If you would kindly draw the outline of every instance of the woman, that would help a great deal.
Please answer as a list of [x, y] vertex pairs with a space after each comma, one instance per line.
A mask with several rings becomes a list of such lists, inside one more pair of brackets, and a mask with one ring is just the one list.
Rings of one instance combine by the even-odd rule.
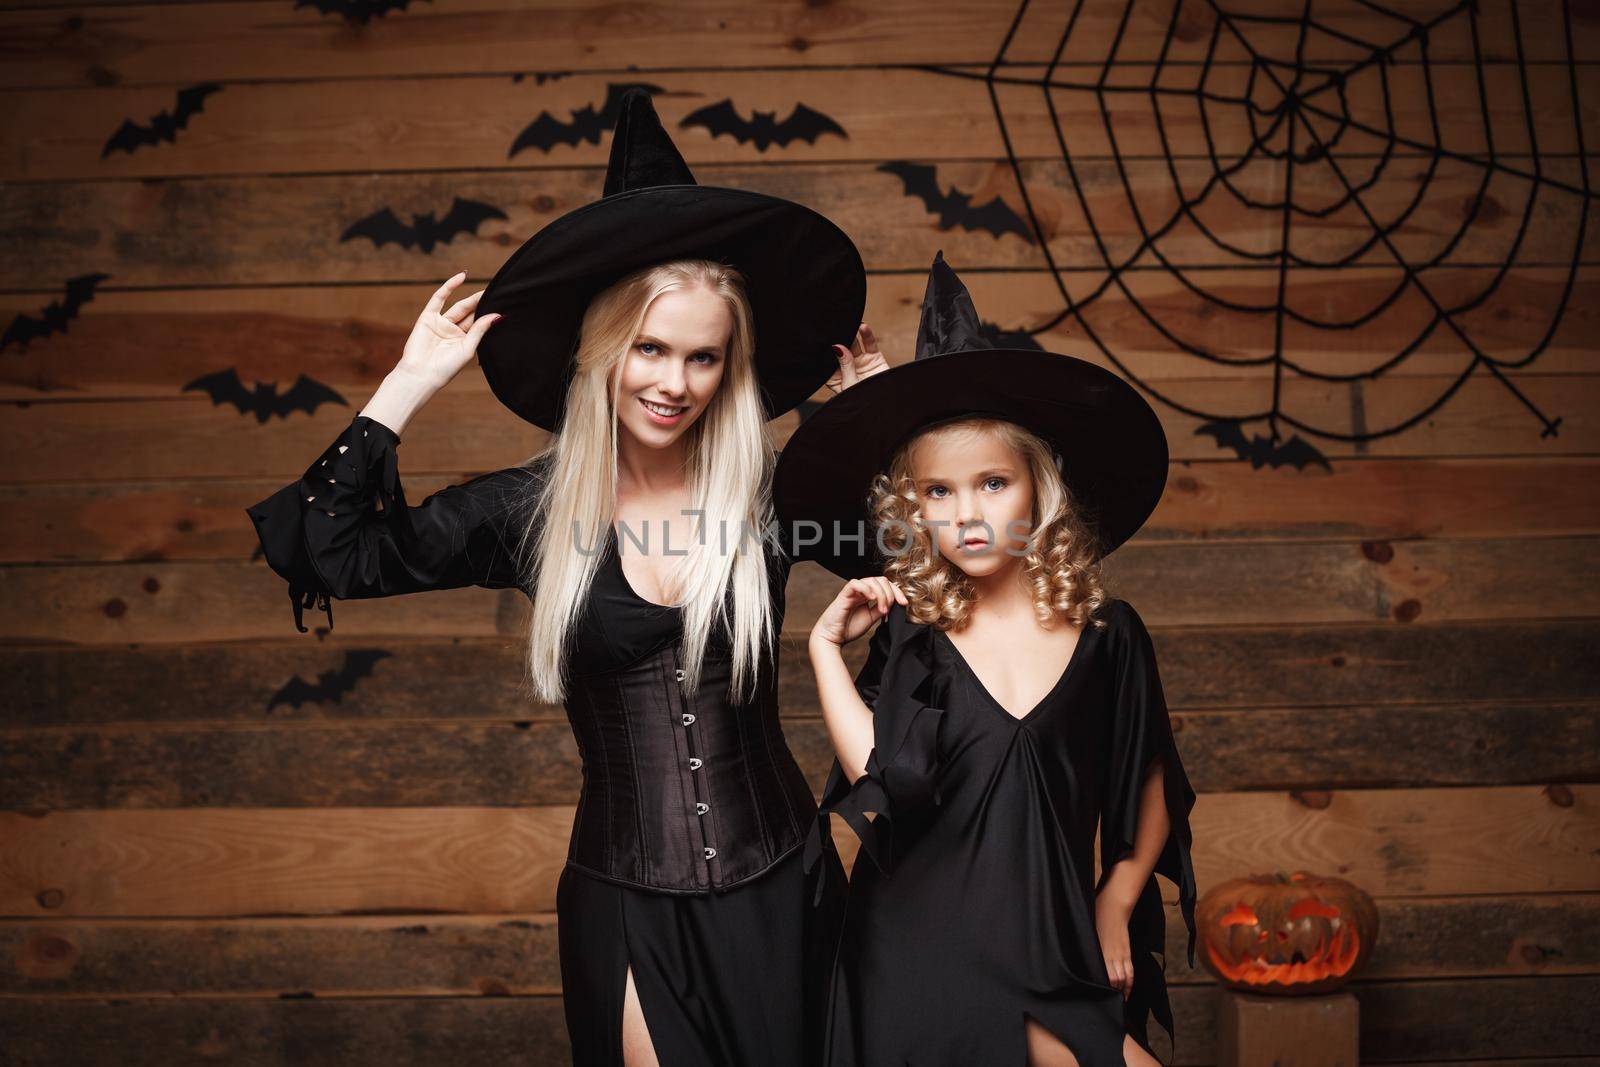
[[[485, 291], [444, 308], [461, 274], [433, 294], [398, 365], [346, 431], [295, 483], [250, 509], [271, 566], [289, 580], [297, 616], [307, 600], [379, 596], [471, 584], [522, 588], [534, 602], [528, 647], [529, 681], [537, 698], [564, 701], [583, 758], [583, 786], [557, 900], [564, 999], [575, 1064], [815, 1063], [822, 991], [839, 903], [802, 868], [800, 847], [816, 806], [778, 726], [775, 658], [790, 560], [784, 537], [769, 541], [771, 452], [762, 423], [805, 400], [832, 372], [840, 389], [884, 365], [862, 323], [863, 357], [831, 341], [855, 333], [864, 296], [864, 270], [849, 238], [807, 208], [774, 198], [696, 185], [641, 92], [623, 101], [602, 200], [553, 221], [505, 263]], [[522, 417], [554, 431], [548, 449], [524, 465], [486, 474], [407, 507], [393, 454], [409, 418], [476, 353], [495, 394]]]
[[[779, 469], [779, 510], [850, 523], [865, 514], [884, 535], [880, 576], [864, 576], [860, 557], [819, 558], [850, 581], [818, 619], [808, 643], [825, 719], [838, 756], [825, 794], [818, 831], [836, 810], [862, 838], [833, 988], [829, 1046], [831, 1064], [995, 1064], [1074, 1067], [1153, 1065], [1146, 1026], [1149, 1013], [1173, 1030], [1160, 964], [1166, 948], [1156, 871], [1175, 881], [1192, 945], [1194, 896], [1188, 815], [1195, 800], [1173, 740], [1150, 639], [1136, 611], [1101, 587], [1100, 560], [1141, 526], [1159, 498], [1166, 474], [1166, 442], [1157, 417], [1130, 386], [1095, 364], [1049, 353], [996, 351], [983, 340], [967, 292], [940, 257], [931, 271], [916, 359], [875, 379], [819, 413], [791, 438]], [[880, 620], [866, 663], [853, 684], [840, 650]], [[1096, 827], [1100, 830], [1101, 876], [1094, 873]]]

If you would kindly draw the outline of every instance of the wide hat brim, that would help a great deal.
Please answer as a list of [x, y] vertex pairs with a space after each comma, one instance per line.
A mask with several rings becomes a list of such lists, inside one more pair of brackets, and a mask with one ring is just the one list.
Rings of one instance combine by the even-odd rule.
[[745, 277], [754, 319], [756, 370], [768, 419], [782, 415], [813, 395], [840, 366], [832, 345], [852, 343], [865, 308], [865, 270], [855, 243], [825, 216], [792, 201], [747, 191], [694, 184], [648, 186], [608, 196], [563, 215], [540, 230], [503, 264], [484, 291], [475, 314], [502, 314], [479, 342], [477, 357], [492, 391], [501, 402], [524, 419], [551, 431], [560, 427], [584, 314], [594, 295], [635, 269], [680, 258], [704, 258], [735, 266]]
[[[1158, 416], [1137, 390], [1118, 375], [1088, 360], [1036, 350], [970, 349], [906, 363], [860, 381], [825, 403], [796, 430], [781, 453], [773, 482], [777, 519], [803, 540], [819, 536], [807, 521], [821, 524], [820, 539], [803, 551], [842, 578], [881, 575], [884, 563], [866, 507], [872, 479], [888, 465], [898, 447], [928, 425], [967, 415], [986, 414], [1012, 421], [1039, 435], [1061, 454], [1063, 478], [1096, 536], [1099, 556], [1107, 555], [1134, 534], [1152, 514], [1164, 490], [1168, 469], [1168, 443]], [[863, 545], [851, 540], [859, 531]]]

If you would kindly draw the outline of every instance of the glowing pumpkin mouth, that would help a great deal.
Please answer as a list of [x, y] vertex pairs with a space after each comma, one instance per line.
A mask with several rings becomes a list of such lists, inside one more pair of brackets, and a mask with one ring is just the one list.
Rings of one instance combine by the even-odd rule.
[[[1320, 936], [1309, 952], [1300, 947], [1293, 948], [1287, 959], [1273, 959], [1274, 940], [1279, 944], [1289, 941], [1289, 931], [1280, 929], [1275, 940], [1266, 929], [1258, 929], [1252, 947], [1269, 945], [1266, 955], [1248, 956], [1237, 961], [1229, 961], [1208, 941], [1206, 950], [1217, 973], [1225, 979], [1250, 986], [1283, 985], [1301, 985], [1347, 975], [1361, 953], [1359, 934], [1354, 925], [1340, 923], [1339, 908], [1309, 898], [1297, 902], [1288, 913], [1289, 925], [1313, 918], [1327, 919], [1332, 936]], [[1247, 904], [1239, 903], [1219, 919], [1221, 927], [1257, 927], [1257, 915]]]

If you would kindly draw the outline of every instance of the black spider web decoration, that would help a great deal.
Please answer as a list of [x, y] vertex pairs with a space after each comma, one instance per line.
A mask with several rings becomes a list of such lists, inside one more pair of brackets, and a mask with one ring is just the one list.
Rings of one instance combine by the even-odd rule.
[[[925, 71], [983, 80], [1029, 222], [1065, 306], [1059, 314], [1027, 332], [1043, 334], [1069, 318], [1120, 372], [1171, 409], [1232, 429], [1234, 446], [1243, 444], [1240, 424], [1265, 420], [1269, 436], [1256, 444], [1276, 447], [1280, 423], [1319, 437], [1359, 443], [1403, 432], [1441, 408], [1480, 367], [1510, 391], [1542, 424], [1541, 438], [1556, 436], [1561, 419], [1546, 416], [1502, 371], [1531, 364], [1553, 340], [1573, 294], [1593, 200], [1580, 107], [1570, 0], [1559, 5], [1564, 55], [1537, 65], [1565, 74], [1557, 119], [1570, 115], [1572, 133], [1550, 146], [1551, 100], [1536, 105], [1520, 5], [1504, 0], [1511, 40], [1492, 41], [1509, 59], [1485, 59], [1482, 2], [1461, 0], [1425, 20], [1367, 0], [1304, 0], [1297, 16], [1236, 12], [1216, 0], [1173, 1], [1156, 56], [1128, 61], [1122, 56], [1138, 1], [1095, 3], [1097, 16], [1121, 7], [1112, 36], [1085, 15], [1085, 0], [1073, 0], [1047, 63], [1012, 56], [1032, 0], [1023, 0], [986, 74], [932, 66]], [[1137, 376], [1083, 313], [1113, 291], [1174, 351], [1228, 366], [1271, 365], [1271, 404], [1264, 410], [1223, 415], [1189, 406]], [[1034, 86], [1043, 95], [1059, 155], [1106, 276], [1087, 295], [1073, 297], [1030, 194], [997, 85]], [[1345, 431], [1311, 424], [1283, 409], [1284, 376], [1348, 383], [1381, 378], [1421, 350], [1432, 339], [1463, 355], [1466, 363], [1439, 394], [1391, 425]], [[1565, 275], [1541, 335], [1518, 355], [1493, 354], [1472, 328], [1471, 313], [1490, 307], [1518, 260], [1539, 211], [1568, 220], [1572, 254], [1562, 256]], [[1180, 334], [1128, 282], [1134, 268], [1159, 270], [1212, 311], [1271, 323], [1272, 349], [1268, 355], [1225, 355]], [[1113, 249], [1082, 179], [1085, 163], [1073, 149], [1056, 103], [1058, 93], [1088, 94], [1137, 235], [1131, 250]], [[1422, 300], [1424, 323], [1370, 366], [1341, 373], [1311, 365], [1320, 345], [1285, 343], [1289, 328], [1323, 337], [1368, 327], [1409, 294]], [[1391, 289], [1358, 313], [1340, 318], [1304, 310], [1290, 299], [1290, 273], [1376, 268], [1393, 277]], [[1117, 115], [1145, 99], [1177, 209], [1150, 219], [1136, 193]], [[1165, 247], [1180, 228], [1191, 239], [1198, 233], [1225, 265], [1277, 269], [1274, 299], [1251, 303], [1218, 291]], [[1441, 276], [1466, 269], [1462, 250], [1489, 222], [1515, 215], [1516, 231], [1487, 267], [1471, 263], [1474, 284], [1466, 295], [1442, 292]], [[1454, 226], [1423, 234], [1419, 211], [1446, 168], [1465, 175], [1470, 192]], [[1269, 247], [1251, 248], [1206, 221], [1205, 209], [1218, 203], [1271, 220], [1277, 239]], [[1205, 179], [1186, 183], [1173, 144], [1172, 109], [1188, 108], [1203, 137]], [[1361, 221], [1362, 235], [1329, 255], [1299, 249], [1294, 238], [1337, 215]], [[1481, 141], [1465, 148], [1448, 144], [1440, 111], [1470, 109]], [[1426, 130], [1419, 134], [1396, 120], [1397, 94], [1420, 94]], [[1088, 78], [1058, 77], [1070, 45], [1097, 53]], [[1432, 42], [1470, 42], [1465, 61], [1438, 62]], [[1496, 119], [1495, 104], [1521, 116], [1517, 150], [1506, 149], [1505, 118]], [[1448, 67], [1467, 72], [1474, 101], [1448, 91]], [[1250, 167], [1275, 166], [1267, 193], [1240, 179]], [[1548, 156], [1576, 157], [1577, 177], [1552, 172]], [[1525, 188], [1519, 208], [1502, 209], [1507, 184]], [[1030, 64], [1045, 68], [1039, 77], [1004, 74], [1003, 67]], [[1179, 62], [1173, 52], [1186, 39], [1203, 57]], [[1248, 127], [1243, 146], [1224, 144], [1223, 130]], [[1395, 211], [1386, 209], [1403, 181], [1416, 186]], [[1128, 84], [1128, 69], [1149, 69], [1141, 84]], [[1320, 200], [1304, 191], [1313, 187], [1334, 192]]]

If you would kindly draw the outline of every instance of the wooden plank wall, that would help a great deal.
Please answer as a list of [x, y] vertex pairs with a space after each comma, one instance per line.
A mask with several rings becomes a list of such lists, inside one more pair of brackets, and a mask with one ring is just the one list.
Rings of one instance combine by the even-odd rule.
[[[1174, 453], [1167, 495], [1149, 526], [1112, 559], [1111, 582], [1150, 622], [1192, 780], [1200, 882], [1294, 865], [1353, 877], [1381, 900], [1383, 939], [1359, 993], [1369, 1063], [1593, 1064], [1600, 980], [1600, 668], [1592, 652], [1600, 636], [1597, 214], [1587, 190], [1600, 133], [1600, 21], [1589, 4], [1390, 0], [1402, 18], [1350, 0], [1083, 1], [912, 0], [566, 5], [530, 0], [421, 0], [364, 21], [279, 0], [19, 2], [0, 13], [0, 321], [45, 323], [0, 347], [0, 670], [0, 1028], [8, 1061], [33, 1063], [562, 1063], [566, 1058], [552, 908], [579, 772], [560, 708], [528, 705], [517, 691], [521, 598], [478, 589], [336, 605], [337, 633], [295, 634], [281, 583], [259, 559], [243, 508], [301, 472], [391, 367], [430, 288], [461, 267], [476, 288], [541, 224], [598, 195], [608, 138], [514, 147], [542, 111], [564, 121], [620, 84], [646, 82], [700, 181], [772, 191], [817, 206], [853, 234], [872, 273], [868, 314], [894, 360], [908, 358], [927, 262], [942, 247], [989, 319], [1133, 376], [1155, 393]], [[410, 497], [530, 454], [540, 435], [497, 406], [471, 367], [408, 430], [402, 462]], [[783, 685], [790, 742], [818, 788], [829, 759], [803, 656], [803, 635], [837, 584], [810, 564], [793, 575]], [[348, 401], [260, 421], [182, 386], [230, 367], [248, 384], [315, 377]], [[443, 213], [459, 195], [504, 214], [425, 250], [340, 236], [371, 212]], [[784, 116], [802, 102], [844, 130], [765, 146], [677, 123], [720, 99]], [[1327, 462], [1253, 464], [1198, 429], [1210, 420], [1273, 413]], [[1173, 952], [1179, 1064], [1213, 1063], [1212, 986]], [[172, 137], [131, 151], [109, 147], [119, 126], [175, 110], [180, 89], [216, 85]], [[908, 194], [893, 162], [935, 168], [936, 193], [1002, 203], [988, 228]], [[284, 703], [274, 695], [372, 649], [373, 673], [335, 700]], [[91, 295], [62, 323], [45, 312], [82, 277]], [[1292, 172], [1291, 262], [1284, 263], [1282, 196]], [[1292, 145], [1267, 129], [1291, 108]]]

